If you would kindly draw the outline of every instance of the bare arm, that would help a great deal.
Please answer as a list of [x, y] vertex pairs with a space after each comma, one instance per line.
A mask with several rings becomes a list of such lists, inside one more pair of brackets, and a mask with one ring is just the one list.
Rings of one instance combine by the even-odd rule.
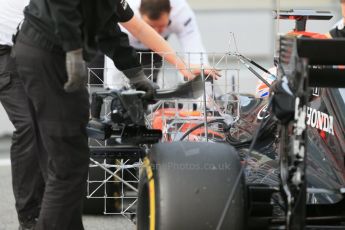
[[131, 33], [135, 37], [146, 46], [155, 52], [164, 54], [164, 58], [170, 63], [176, 67], [183, 75], [189, 79], [192, 79], [194, 76], [187, 68], [183, 61], [176, 55], [173, 49], [158, 33], [142, 20], [135, 15], [130, 21], [121, 23], [121, 25]]

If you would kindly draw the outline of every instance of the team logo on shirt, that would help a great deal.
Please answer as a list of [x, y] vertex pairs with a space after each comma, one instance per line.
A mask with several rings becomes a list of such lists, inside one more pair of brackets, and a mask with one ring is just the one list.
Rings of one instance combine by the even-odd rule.
[[189, 23], [190, 25], [190, 23], [192, 20], [192, 18], [187, 19], [184, 23], [185, 28]]
[[126, 0], [121, 0], [121, 4], [124, 10], [126, 10], [128, 6], [128, 4]]

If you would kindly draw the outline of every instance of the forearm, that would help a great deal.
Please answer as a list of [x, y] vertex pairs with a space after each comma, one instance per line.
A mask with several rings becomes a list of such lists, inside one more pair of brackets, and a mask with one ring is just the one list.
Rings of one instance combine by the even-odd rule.
[[160, 55], [164, 56], [164, 59], [173, 65], [180, 70], [186, 70], [186, 66], [182, 60], [176, 55], [173, 49], [157, 32], [144, 22], [140, 19], [138, 17], [134, 16], [130, 21], [120, 24], [142, 43], [149, 48], [155, 52], [159, 53]]
[[204, 47], [202, 43], [201, 38], [199, 33], [194, 31], [184, 36], [178, 36], [180, 42], [186, 55], [186, 59], [189, 64], [197, 65], [201, 65], [201, 64], [205, 65], [209, 65], [208, 58], [208, 56]]
[[139, 58], [134, 48], [130, 46], [127, 34], [121, 31], [118, 25], [117, 25], [111, 29], [106, 30], [102, 33], [98, 35], [98, 41], [99, 49], [107, 56], [112, 59], [117, 69], [118, 69], [124, 72], [130, 69], [140, 69], [141, 65], [140, 66]]

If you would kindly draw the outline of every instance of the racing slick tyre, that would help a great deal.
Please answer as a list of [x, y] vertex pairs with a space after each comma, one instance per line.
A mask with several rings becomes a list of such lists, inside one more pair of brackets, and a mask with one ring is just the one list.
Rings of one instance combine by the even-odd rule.
[[[188, 230], [192, 229], [205, 230], [222, 229], [226, 230], [231, 229], [238, 230], [245, 229], [246, 207], [245, 203], [246, 193], [244, 176], [239, 157], [234, 148], [228, 145], [217, 143], [185, 142], [177, 142], [169, 144], [165, 143], [158, 144], [153, 147], [148, 155], [144, 160], [144, 166], [141, 171], [139, 187], [139, 197], [137, 211], [137, 230]], [[229, 209], [224, 213], [226, 203], [230, 204]]]

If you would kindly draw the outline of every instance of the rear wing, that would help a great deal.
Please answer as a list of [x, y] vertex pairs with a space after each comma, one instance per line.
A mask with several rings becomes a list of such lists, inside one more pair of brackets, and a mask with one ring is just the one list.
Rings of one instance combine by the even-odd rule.
[[[308, 76], [308, 85], [312, 87], [320, 87], [343, 88], [345, 87], [345, 39], [321, 39], [299, 38], [286, 36], [280, 37], [280, 63], [285, 74], [293, 80], [295, 76], [307, 74]], [[305, 63], [304, 70], [299, 63]]]
[[280, 11], [274, 11], [274, 18], [277, 19], [295, 20], [296, 22], [295, 31], [304, 31], [306, 30], [306, 26], [307, 20], [330, 20], [333, 16], [330, 11], [326, 11], [306, 10], [284, 10]]

